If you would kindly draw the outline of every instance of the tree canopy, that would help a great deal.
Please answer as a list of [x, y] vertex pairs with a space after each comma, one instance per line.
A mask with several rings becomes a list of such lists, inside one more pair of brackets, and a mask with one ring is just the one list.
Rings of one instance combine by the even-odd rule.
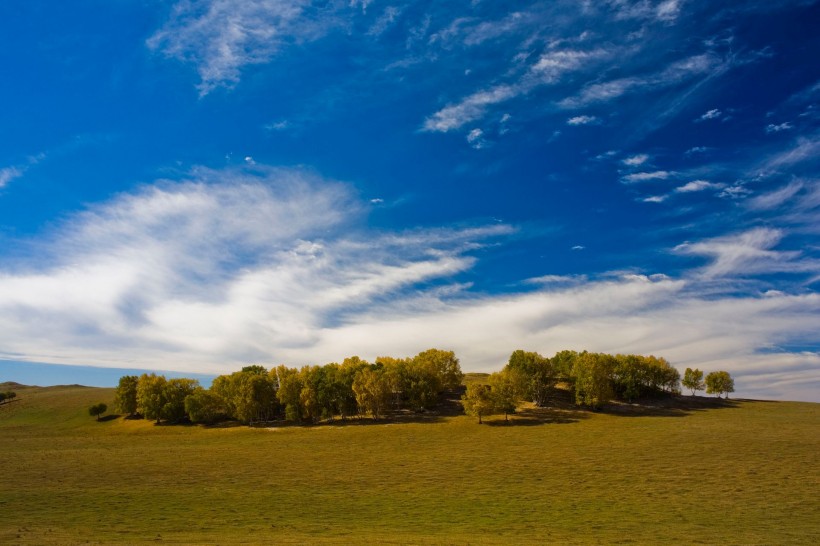
[[716, 371], [708, 374], [705, 379], [706, 391], [707, 394], [716, 394], [719, 398], [720, 395], [725, 393], [727, 399], [729, 393], [734, 392], [734, 380], [728, 372], [724, 371]]

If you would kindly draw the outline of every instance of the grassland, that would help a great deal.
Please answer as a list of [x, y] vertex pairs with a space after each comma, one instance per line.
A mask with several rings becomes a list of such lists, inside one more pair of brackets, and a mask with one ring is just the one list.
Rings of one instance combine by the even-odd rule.
[[661, 407], [639, 408], [624, 406], [605, 413], [580, 412], [562, 400], [554, 409], [522, 411], [505, 424], [502, 416], [480, 426], [469, 416], [432, 416], [420, 422], [372, 423], [255, 429], [236, 427], [156, 426], [146, 421], [115, 418], [97, 422], [86, 413], [89, 405], [113, 400], [113, 390], [75, 387], [17, 388], [18, 400], [1, 406], [0, 544], [151, 543], [234, 544], [238, 543], [527, 544], [820, 544], [820, 404], [692, 399]]

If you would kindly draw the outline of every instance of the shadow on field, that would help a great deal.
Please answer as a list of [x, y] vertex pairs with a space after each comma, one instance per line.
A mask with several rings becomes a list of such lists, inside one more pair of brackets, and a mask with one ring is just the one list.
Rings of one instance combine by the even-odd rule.
[[98, 419], [99, 422], [106, 422], [118, 419], [118, 418], [122, 416], [118, 414], [112, 414], [104, 416]]
[[570, 410], [551, 407], [532, 407], [518, 410], [515, 414], [510, 416], [509, 421], [501, 419], [497, 416], [490, 420], [485, 420], [484, 423], [490, 426], [534, 426], [554, 424], [567, 424], [576, 423], [591, 417], [590, 412], [578, 409]]
[[669, 417], [685, 417], [691, 413], [709, 410], [733, 408], [738, 407], [742, 400], [712, 397], [677, 395], [670, 394], [641, 400], [631, 403], [611, 403], [604, 406], [599, 412], [617, 416], [630, 417], [652, 416]]

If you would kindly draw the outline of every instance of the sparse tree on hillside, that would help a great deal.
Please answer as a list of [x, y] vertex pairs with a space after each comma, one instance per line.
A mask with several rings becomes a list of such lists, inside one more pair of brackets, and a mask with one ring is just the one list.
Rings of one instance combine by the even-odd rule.
[[704, 375], [702, 371], [698, 369], [692, 369], [687, 367], [681, 384], [686, 388], [691, 390], [692, 396], [694, 396], [696, 391], [704, 390], [705, 386], [703, 379]]
[[479, 424], [482, 424], [482, 417], [495, 413], [495, 402], [491, 387], [488, 385], [477, 383], [472, 383], [467, 386], [466, 393], [462, 396], [462, 403], [465, 413], [469, 415], [478, 417]]
[[90, 406], [88, 410], [90, 416], [95, 417], [97, 421], [100, 421], [100, 416], [106, 412], [108, 408], [105, 403], [100, 403]]
[[719, 398], [721, 394], [726, 393], [727, 400], [729, 392], [734, 392], [734, 380], [727, 371], [717, 371], [708, 374], [705, 379], [706, 390], [707, 394], [716, 394]]
[[137, 388], [139, 377], [132, 375], [121, 376], [115, 392], [115, 407], [121, 412], [130, 415], [134, 415], [137, 411]]
[[17, 396], [15, 392], [11, 391], [7, 391], [5, 394], [5, 399], [9, 401], [10, 402]]
[[7, 394], [3, 392], [0, 392], [0, 404], [1, 404], [6, 400], [7, 396]]

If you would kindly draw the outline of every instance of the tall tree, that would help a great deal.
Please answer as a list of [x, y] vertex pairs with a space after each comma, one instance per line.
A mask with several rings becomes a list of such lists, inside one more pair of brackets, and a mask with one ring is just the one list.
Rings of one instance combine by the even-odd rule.
[[515, 412], [518, 405], [528, 390], [529, 383], [526, 373], [517, 368], [505, 368], [504, 370], [491, 374], [490, 378], [491, 394], [493, 401], [494, 409], [505, 414], [505, 421], [508, 421], [508, 415]]
[[686, 388], [691, 390], [692, 396], [694, 396], [696, 391], [704, 390], [705, 386], [703, 379], [704, 375], [702, 371], [698, 369], [692, 369], [687, 367], [681, 384]]
[[163, 387], [164, 404], [161, 410], [161, 417], [169, 422], [176, 423], [183, 421], [187, 416], [185, 408], [185, 399], [199, 387], [199, 383], [197, 380], [188, 378], [174, 378], [166, 381]]
[[539, 407], [545, 406], [556, 382], [556, 374], [550, 359], [543, 356], [536, 352], [529, 352], [521, 350], [515, 350], [510, 357], [505, 368], [517, 370], [525, 375], [525, 390], [524, 395]]
[[138, 412], [142, 414], [146, 419], [155, 419], [158, 424], [163, 415], [163, 409], [166, 403], [166, 394], [165, 389], [166, 379], [163, 375], [149, 374], [142, 374], [138, 380], [137, 391], [137, 402]]
[[462, 396], [462, 403], [465, 413], [469, 415], [478, 417], [479, 424], [482, 424], [482, 417], [489, 415], [495, 412], [495, 401], [493, 396], [491, 386], [477, 383], [472, 383], [467, 386], [466, 393]]
[[439, 384], [435, 386], [435, 391], [439, 392], [444, 389], [454, 389], [460, 386], [463, 379], [463, 374], [460, 368], [459, 361], [456, 357], [454, 352], [436, 349], [430, 349], [420, 353], [413, 358], [414, 362], [421, 367], [429, 370], [432, 374], [438, 378]]
[[716, 394], [719, 398], [721, 394], [726, 393], [727, 400], [729, 392], [734, 392], [734, 380], [727, 371], [716, 371], [708, 374], [705, 379], [706, 390], [707, 394]]
[[597, 408], [611, 400], [614, 394], [613, 388], [612, 375], [615, 365], [615, 359], [612, 355], [590, 353], [584, 352], [574, 361], [573, 374], [575, 379], [576, 403], [587, 405], [593, 408]]
[[217, 421], [224, 412], [224, 406], [221, 398], [214, 393], [201, 387], [197, 387], [192, 393], [185, 398], [185, 410], [192, 422], [199, 423], [211, 424]]
[[121, 376], [115, 392], [115, 407], [121, 412], [130, 415], [137, 413], [137, 387], [139, 379], [138, 376], [132, 375]]
[[383, 368], [372, 368], [368, 367], [359, 371], [354, 380], [352, 387], [355, 394], [357, 403], [362, 413], [370, 413], [375, 420], [383, 415], [385, 410], [389, 405], [391, 393], [390, 386]]

